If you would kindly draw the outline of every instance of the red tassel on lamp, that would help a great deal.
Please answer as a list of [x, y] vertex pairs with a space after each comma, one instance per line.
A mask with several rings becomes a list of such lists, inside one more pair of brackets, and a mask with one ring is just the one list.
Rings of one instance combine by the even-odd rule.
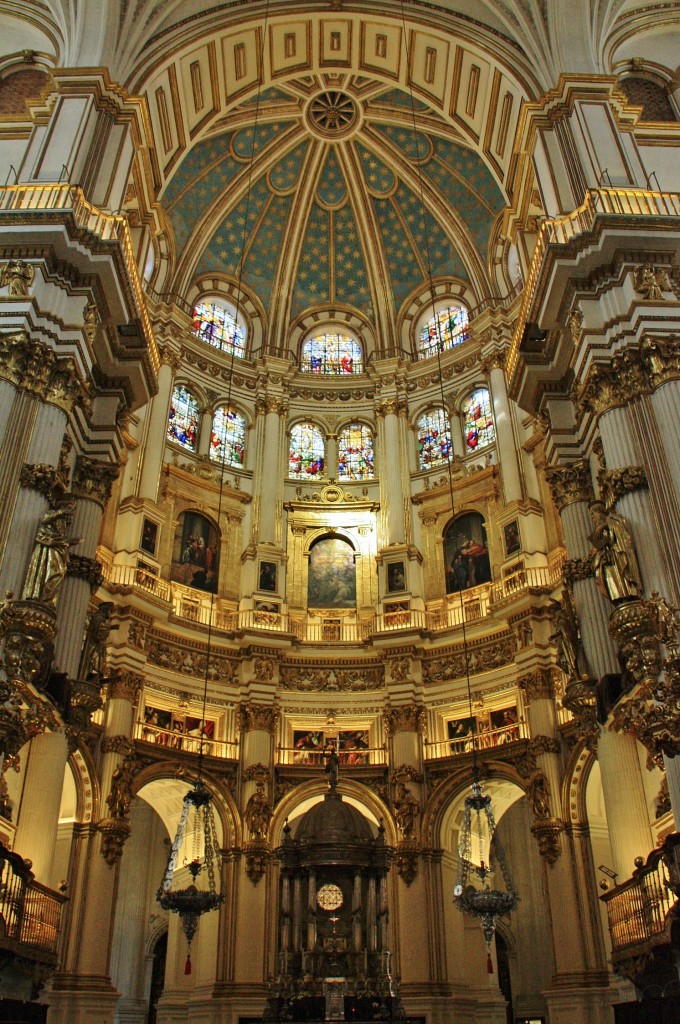
[[187, 959], [185, 965], [184, 974], [189, 976], [192, 972], [192, 966], [190, 957], [190, 953], [188, 951], [187, 955]]
[[489, 974], [494, 974], [492, 959], [489, 951], [487, 954], [487, 973]]

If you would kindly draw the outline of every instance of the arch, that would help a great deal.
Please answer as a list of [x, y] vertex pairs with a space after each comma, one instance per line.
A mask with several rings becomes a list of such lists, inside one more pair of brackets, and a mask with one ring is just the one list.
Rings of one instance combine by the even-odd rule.
[[304, 339], [316, 330], [321, 331], [326, 326], [331, 325], [341, 331], [353, 334], [362, 345], [366, 364], [375, 348], [375, 340], [374, 331], [370, 321], [362, 312], [341, 303], [331, 306], [322, 306], [303, 312], [291, 323], [288, 329], [289, 346], [291, 351], [299, 352]]
[[433, 468], [447, 464], [452, 448], [452, 442], [449, 416], [446, 410], [440, 407], [436, 406], [421, 414], [416, 423], [419, 469], [424, 470]]
[[236, 280], [224, 273], [216, 271], [209, 274], [199, 275], [192, 280], [186, 291], [186, 301], [189, 309], [193, 310], [196, 304], [205, 297], [224, 302], [238, 310], [238, 316], [245, 330], [247, 354], [250, 356], [261, 348], [267, 318], [265, 309], [244, 282]]
[[[143, 799], [142, 790], [151, 783], [164, 782], [172, 789], [172, 796], [176, 799], [176, 812], [167, 810], [162, 812], [150, 799], [146, 801], [165, 823], [170, 839], [174, 837], [184, 795], [196, 781], [197, 775], [194, 771], [181, 768], [179, 764], [168, 762], [157, 762], [142, 769], [135, 777], [132, 789], [133, 796]], [[240, 815], [232, 796], [221, 782], [209, 772], [203, 771], [203, 780], [213, 796], [213, 805], [221, 833], [223, 850], [242, 844], [243, 838]], [[175, 820], [170, 824], [173, 814]], [[186, 773], [179, 775], [179, 770]]]
[[[283, 837], [283, 828], [288, 819], [295, 816], [295, 809], [310, 800], [317, 802], [321, 800], [329, 790], [325, 774], [320, 772], [318, 778], [304, 782], [285, 794], [275, 807], [270, 827], [270, 840], [274, 848], [281, 844]], [[385, 842], [389, 845], [395, 845], [398, 839], [395, 822], [388, 805], [376, 794], [362, 783], [343, 777], [341, 773], [337, 791], [345, 798], [352, 801], [362, 812], [367, 811], [374, 822], [382, 822], [385, 829]]]
[[586, 745], [584, 740], [580, 740], [571, 751], [562, 782], [561, 802], [562, 814], [572, 825], [588, 821], [586, 805], [586, 791], [589, 777], [596, 760], [596, 756]]
[[496, 440], [496, 433], [491, 401], [491, 394], [488, 386], [481, 386], [467, 392], [461, 403], [461, 411], [463, 419], [463, 436], [466, 452], [470, 454], [488, 447], [494, 444]]
[[432, 303], [431, 307], [423, 312], [414, 325], [414, 352], [422, 359], [429, 358], [439, 352], [456, 347], [470, 339], [469, 326], [469, 308], [463, 303], [446, 297]]
[[245, 463], [245, 449], [247, 422], [245, 417], [232, 405], [221, 404], [216, 406], [211, 426], [210, 443], [210, 458], [219, 464], [233, 468], [243, 468]]
[[[421, 838], [424, 846], [447, 849], [447, 844], [443, 841], [445, 828], [448, 821], [462, 813], [464, 801], [472, 781], [470, 766], [459, 769], [445, 779], [432, 793], [423, 813]], [[499, 786], [494, 786], [495, 782], [502, 785], [504, 796], [502, 802], [497, 801], [494, 807], [494, 816], [498, 825], [506, 810], [517, 800], [526, 794], [526, 783], [513, 766], [504, 762], [490, 761], [485, 763], [484, 790], [493, 797], [493, 787], [499, 792]], [[514, 792], [505, 787], [514, 786], [520, 792], [510, 799]]]
[[244, 357], [246, 352], [247, 335], [237, 306], [219, 297], [204, 295], [194, 304], [192, 312], [192, 331], [195, 337], [214, 348], [239, 358]]
[[678, 115], [667, 86], [651, 74], [642, 74], [637, 72], [621, 76], [620, 86], [630, 104], [642, 107], [640, 122], [664, 122], [677, 123]]
[[318, 331], [313, 331], [301, 342], [299, 353], [299, 368], [301, 372], [316, 375], [346, 376], [364, 373], [364, 357], [363, 348], [360, 341], [352, 335], [344, 332], [342, 328], [338, 331], [333, 330], [334, 325], [328, 324]]
[[92, 821], [100, 802], [100, 789], [98, 776], [93, 763], [90, 751], [86, 748], [79, 747], [70, 753], [67, 763], [72, 773], [75, 785], [77, 801], [76, 808], [76, 817], [78, 822], [87, 823]]
[[374, 475], [374, 433], [373, 428], [357, 419], [343, 425], [338, 432], [338, 480], [357, 480], [372, 479]]
[[355, 608], [357, 595], [356, 562], [356, 549], [354, 543], [347, 537], [340, 535], [336, 532], [331, 534], [324, 532], [309, 545], [308, 551], [307, 596], [307, 607], [315, 609], [326, 608]]

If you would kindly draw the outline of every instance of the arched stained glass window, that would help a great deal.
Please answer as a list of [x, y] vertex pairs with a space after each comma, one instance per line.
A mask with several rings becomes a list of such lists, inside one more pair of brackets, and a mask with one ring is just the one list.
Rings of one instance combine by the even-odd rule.
[[443, 409], [434, 409], [423, 415], [418, 421], [418, 437], [419, 465], [421, 469], [427, 469], [447, 462], [451, 451], [451, 437], [448, 417]]
[[289, 467], [289, 476], [303, 479], [323, 476], [325, 461], [325, 448], [323, 434], [313, 423], [305, 422], [296, 425], [292, 428], [290, 438]]
[[246, 424], [244, 417], [231, 407], [223, 406], [217, 409], [214, 415], [211, 434], [210, 451], [211, 460], [228, 466], [239, 467], [244, 465]]
[[193, 333], [202, 340], [216, 348], [231, 352], [236, 356], [243, 357], [245, 349], [245, 339], [244, 332], [231, 311], [223, 306], [208, 302], [198, 302], [194, 308], [193, 323]]
[[491, 408], [489, 390], [481, 388], [474, 391], [467, 399], [463, 407], [465, 443], [467, 452], [472, 452], [495, 442], [495, 430]]
[[199, 419], [199, 406], [197, 401], [184, 385], [179, 385], [174, 388], [171, 401], [167, 429], [167, 439], [182, 446], [190, 451], [196, 451]]
[[441, 308], [421, 328], [418, 342], [421, 358], [427, 358], [436, 353], [438, 349], [443, 350], [457, 346], [469, 338], [469, 331], [468, 312], [465, 307], [452, 305]]
[[323, 334], [307, 339], [302, 346], [300, 368], [302, 372], [320, 375], [341, 375], [358, 374], [363, 372], [363, 356], [361, 344], [350, 335], [334, 334]]
[[351, 423], [340, 432], [338, 440], [338, 478], [349, 480], [360, 480], [372, 478], [374, 474], [373, 465], [373, 432], [366, 426], [359, 423]]

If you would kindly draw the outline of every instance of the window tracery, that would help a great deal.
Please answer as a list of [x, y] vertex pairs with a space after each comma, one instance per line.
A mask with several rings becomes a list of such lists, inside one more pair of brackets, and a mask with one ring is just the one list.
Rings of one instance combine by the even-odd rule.
[[461, 344], [469, 338], [469, 327], [468, 310], [464, 306], [454, 305], [446, 305], [435, 312], [435, 314], [422, 325], [418, 340], [419, 353], [421, 358], [428, 358], [438, 351], [446, 350]]
[[495, 442], [495, 428], [491, 408], [489, 389], [478, 388], [467, 399], [463, 407], [465, 445], [468, 453], [474, 452]]
[[338, 333], [324, 333], [307, 339], [302, 345], [300, 367], [302, 372], [320, 375], [346, 375], [363, 373], [363, 353], [361, 344], [351, 336]]
[[204, 342], [218, 349], [232, 353], [236, 356], [243, 357], [245, 350], [245, 335], [233, 312], [225, 307], [213, 302], [199, 302], [194, 306], [193, 323], [193, 333]]
[[289, 476], [298, 478], [319, 477], [323, 475], [325, 463], [325, 447], [324, 438], [318, 427], [308, 421], [293, 426], [290, 436], [289, 461]]
[[245, 418], [232, 407], [228, 406], [221, 406], [215, 412], [212, 425], [210, 447], [210, 456], [211, 460], [233, 467], [242, 467], [244, 463], [246, 426]]
[[448, 417], [444, 409], [438, 408], [429, 411], [419, 418], [417, 427], [418, 437], [419, 469], [428, 469], [447, 462], [451, 451], [451, 437]]
[[197, 447], [198, 428], [200, 412], [198, 402], [185, 385], [176, 385], [173, 391], [170, 407], [166, 435], [168, 440], [178, 444], [190, 451], [195, 452]]
[[358, 480], [369, 479], [374, 477], [373, 452], [373, 434], [369, 427], [360, 423], [351, 423], [340, 432], [338, 440], [338, 475], [340, 479]]

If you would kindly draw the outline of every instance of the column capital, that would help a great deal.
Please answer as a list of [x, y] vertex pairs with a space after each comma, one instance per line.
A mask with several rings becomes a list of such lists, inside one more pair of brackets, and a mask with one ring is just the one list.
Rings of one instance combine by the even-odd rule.
[[594, 566], [591, 557], [581, 558], [568, 559], [563, 562], [562, 569], [562, 573], [565, 586], [572, 588], [574, 582], [584, 580], [590, 578], [594, 578], [595, 574]]
[[628, 348], [614, 354], [608, 363], [593, 363], [589, 369], [584, 382], [574, 398], [581, 414], [591, 412], [597, 417], [615, 408], [624, 406], [648, 390], [646, 377], [638, 349]]
[[68, 559], [67, 572], [68, 576], [85, 580], [90, 586], [93, 592], [98, 589], [104, 579], [101, 564], [95, 559], [86, 556], [70, 554]]
[[594, 497], [590, 468], [586, 460], [579, 459], [563, 465], [549, 466], [545, 468], [545, 475], [550, 487], [553, 499], [559, 512], [570, 504], [577, 502], [590, 502]]
[[288, 412], [288, 402], [284, 397], [278, 396], [267, 396], [264, 401], [264, 410], [267, 415], [272, 413], [282, 417], [286, 416]]
[[120, 668], [113, 671], [109, 678], [107, 687], [109, 699], [120, 699], [129, 701], [131, 703], [135, 702], [144, 684], [144, 677], [140, 674], [124, 668]]
[[613, 470], [600, 469], [598, 473], [598, 479], [603, 500], [608, 508], [614, 507], [620, 498], [629, 493], [648, 488], [648, 480], [644, 468], [640, 466], [628, 466]]
[[399, 732], [424, 732], [426, 720], [426, 711], [424, 706], [414, 703], [410, 704], [394, 706], [386, 710], [383, 714], [384, 725], [388, 734], [393, 735]]
[[554, 699], [555, 695], [555, 669], [551, 666], [543, 666], [524, 676], [518, 680], [518, 685], [525, 693], [529, 701], [544, 699]]
[[385, 399], [375, 405], [375, 414], [380, 419], [384, 419], [387, 415], [404, 416], [408, 415], [408, 405], [405, 399], [396, 398]]
[[180, 368], [182, 364], [181, 354], [179, 354], [172, 349], [169, 344], [163, 346], [161, 353], [161, 365], [165, 365], [169, 366], [174, 376]]
[[73, 471], [71, 488], [73, 496], [80, 499], [91, 500], [104, 508], [110, 496], [112, 484], [118, 476], [120, 468], [118, 464], [108, 463], [82, 455], [78, 455]]
[[55, 507], [65, 496], [68, 484], [67, 474], [58, 467], [46, 464], [24, 464], [20, 471], [20, 485], [25, 488], [35, 490], [44, 495], [47, 499], [51, 507]]
[[481, 369], [485, 376], [489, 377], [492, 371], [497, 369], [504, 370], [505, 368], [507, 356], [507, 350], [495, 350], [485, 355], [481, 362]]
[[644, 335], [640, 347], [640, 355], [650, 386], [653, 391], [668, 381], [680, 378], [680, 338], [673, 335], [663, 338], [650, 335]]
[[239, 705], [238, 711], [240, 730], [246, 733], [254, 731], [263, 731], [275, 735], [280, 715], [280, 709], [274, 705], [265, 705], [248, 702]]
[[18, 389], [33, 395], [45, 402], [59, 407], [68, 413], [72, 411], [74, 404], [78, 403], [89, 409], [90, 401], [89, 387], [79, 376], [73, 357], [59, 358], [54, 350], [42, 342], [31, 339], [27, 332], [22, 330], [13, 334], [0, 334], [0, 378], [8, 381]]

